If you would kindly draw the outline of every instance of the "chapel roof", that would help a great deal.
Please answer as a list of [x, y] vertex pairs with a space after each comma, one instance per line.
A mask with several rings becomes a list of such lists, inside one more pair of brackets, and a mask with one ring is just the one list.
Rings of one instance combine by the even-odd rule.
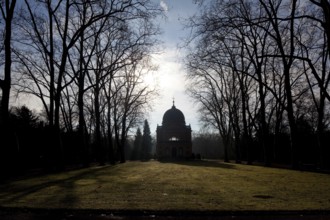
[[162, 124], [166, 126], [169, 125], [185, 125], [185, 119], [184, 114], [180, 111], [182, 110], [177, 109], [174, 104], [174, 100], [172, 108], [166, 111], [163, 116], [163, 120]]

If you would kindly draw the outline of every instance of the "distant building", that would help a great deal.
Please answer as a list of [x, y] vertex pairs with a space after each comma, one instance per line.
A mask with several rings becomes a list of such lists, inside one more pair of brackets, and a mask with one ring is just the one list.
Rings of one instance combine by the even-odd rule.
[[157, 126], [157, 139], [156, 152], [158, 159], [181, 159], [190, 158], [192, 155], [192, 150], [191, 129], [190, 125], [186, 125], [185, 120], [184, 114], [180, 110], [176, 108], [173, 100], [173, 104], [172, 108], [166, 111], [163, 117], [162, 126]]

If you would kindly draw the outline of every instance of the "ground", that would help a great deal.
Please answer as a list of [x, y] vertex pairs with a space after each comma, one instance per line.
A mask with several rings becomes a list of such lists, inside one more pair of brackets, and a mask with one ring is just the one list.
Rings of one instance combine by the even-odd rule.
[[20, 215], [20, 219], [43, 219], [43, 215], [59, 216], [74, 219], [78, 216], [90, 216], [101, 219], [110, 219], [116, 216], [134, 217], [138, 216], [152, 218], [156, 216], [188, 216], [192, 217], [205, 216], [211, 217], [218, 216], [227, 217], [238, 216], [244, 218], [259, 216], [275, 216], [276, 219], [297, 217], [307, 219], [314, 219], [318, 217], [330, 217], [330, 174], [325, 174], [264, 167], [232, 164], [215, 161], [165, 162], [152, 161], [148, 162], [130, 162], [113, 166], [95, 166], [88, 168], [53, 174], [13, 180], [2, 183], [0, 187], [0, 219], [14, 219], [15, 215]]

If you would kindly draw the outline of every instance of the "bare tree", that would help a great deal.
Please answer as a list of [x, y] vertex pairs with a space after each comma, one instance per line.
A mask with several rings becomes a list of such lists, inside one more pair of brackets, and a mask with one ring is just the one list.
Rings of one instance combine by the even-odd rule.
[[[98, 149], [99, 159], [102, 164], [104, 160], [105, 150], [104, 144], [101, 141], [102, 130], [101, 125], [106, 125], [108, 131], [102, 134], [108, 134], [108, 139], [111, 162], [113, 161], [115, 150], [111, 140], [114, 133], [115, 139], [116, 147], [121, 157], [121, 162], [125, 162], [124, 153], [124, 149], [125, 143], [129, 129], [133, 126], [135, 121], [141, 116], [138, 112], [134, 106], [139, 100], [134, 98], [136, 89], [140, 87], [141, 73], [153, 67], [147, 60], [157, 42], [153, 37], [159, 33], [158, 28], [154, 26], [151, 20], [156, 14], [151, 10], [145, 14], [124, 14], [116, 19], [111, 19], [105, 25], [104, 31], [100, 34], [95, 42], [95, 55], [90, 63], [89, 71], [88, 75], [89, 83], [94, 95], [95, 133], [95, 145]], [[107, 122], [101, 122], [102, 116], [107, 111]], [[147, 98], [143, 105], [148, 103], [152, 98], [150, 95], [149, 101]], [[141, 94], [145, 95], [146, 89], [143, 89]], [[138, 19], [140, 25], [136, 25]]]
[[[149, 71], [153, 69], [149, 62], [145, 60], [140, 60], [142, 61], [134, 65], [130, 68], [125, 70], [125, 84], [122, 91], [118, 97], [121, 101], [120, 113], [121, 123], [120, 121], [121, 128], [121, 132], [118, 128], [114, 130], [121, 133], [116, 135], [116, 140], [118, 148], [120, 155], [120, 162], [125, 162], [125, 152], [124, 148], [126, 143], [128, 133], [130, 129], [138, 124], [144, 118], [146, 110], [150, 107], [149, 105], [155, 97], [157, 95], [156, 90], [148, 88], [148, 86], [144, 85], [142, 77]], [[118, 136], [120, 138], [118, 141]]]
[[[84, 99], [87, 91], [93, 89], [102, 90], [103, 82], [110, 72], [120, 68], [123, 63], [124, 57], [130, 57], [125, 48], [130, 46], [121, 46], [117, 38], [110, 38], [114, 41], [108, 41], [112, 48], [105, 54], [111, 56], [111, 50], [117, 50], [123, 57], [116, 57], [112, 64], [108, 64], [102, 69], [95, 69], [94, 57], [99, 56], [101, 51], [96, 52], [96, 47], [104, 44], [101, 34], [110, 27], [107, 31], [115, 31], [114, 35], [120, 32], [122, 36], [130, 30], [136, 38], [129, 42], [138, 45], [142, 44], [151, 46], [155, 44], [151, 39], [157, 32], [152, 23], [152, 19], [161, 10], [148, 0], [138, 1], [122, 1], [113, 0], [109, 1], [73, 1], [60, 1], [55, 4], [51, 1], [37, 2], [25, 1], [25, 13], [21, 14], [22, 20], [20, 27], [24, 37], [20, 41], [23, 49], [17, 52], [21, 62], [19, 79], [25, 84], [20, 84], [20, 90], [35, 95], [41, 99], [47, 113], [50, 126], [54, 128], [54, 138], [59, 141], [53, 141], [58, 148], [58, 154], [62, 156], [63, 152], [59, 139], [60, 119], [63, 117], [66, 127], [73, 129], [72, 123], [73, 111], [77, 105], [79, 116], [79, 127], [82, 137], [87, 129], [84, 120]], [[99, 78], [96, 83], [88, 79], [93, 71], [98, 71]], [[119, 23], [130, 23], [130, 29], [126, 28]], [[72, 82], [76, 82], [77, 87], [73, 86]], [[95, 122], [99, 123], [98, 115]], [[137, 20], [141, 21], [139, 26]], [[86, 84], [89, 80], [92, 83]], [[97, 102], [98, 98], [93, 100]]]
[[[297, 169], [304, 159], [300, 156], [303, 152], [298, 146], [302, 144], [298, 136], [300, 131], [296, 123], [302, 115], [310, 115], [308, 120], [312, 122], [317, 117], [306, 113], [312, 109], [317, 108], [318, 122], [309, 124], [318, 124], [317, 133], [322, 133], [323, 110], [328, 99], [328, 92], [329, 76], [327, 68], [328, 55], [325, 49], [326, 35], [322, 29], [327, 21], [325, 11], [324, 20], [317, 18], [317, 8], [325, 9], [328, 4], [322, 1], [312, 1], [308, 2], [296, 1], [253, 1], [231, 0], [219, 1], [215, 0], [211, 2], [201, 1], [202, 9], [199, 15], [190, 18], [187, 26], [191, 28], [192, 34], [187, 43], [192, 46], [186, 62], [190, 77], [190, 94], [200, 103], [204, 122], [213, 123], [219, 122], [219, 110], [228, 109], [228, 122], [231, 126], [233, 138], [236, 144], [247, 148], [247, 161], [251, 162], [249, 147], [255, 145], [252, 140], [257, 140], [263, 150], [263, 159], [268, 166], [280, 150], [273, 149], [270, 143], [272, 138], [275, 148], [280, 147], [277, 143], [283, 139], [282, 134], [288, 133], [290, 137], [292, 166]], [[240, 147], [236, 147], [236, 151], [238, 159]], [[221, 83], [223, 79], [231, 79], [225, 83]], [[226, 99], [231, 101], [226, 103]]]
[[14, 17], [15, 13], [16, 0], [8, 0], [0, 2], [1, 18], [0, 16], [1, 34], [1, 44], [0, 48], [1, 58], [4, 59], [4, 64], [2, 60], [0, 65], [4, 65], [3, 77], [0, 78], [0, 87], [2, 95], [0, 105], [0, 132], [3, 139], [1, 140], [0, 157], [1, 162], [0, 166], [1, 172], [5, 176], [10, 173], [11, 169], [12, 168], [8, 169], [8, 163], [12, 163], [16, 155], [13, 155], [13, 151], [16, 151], [16, 144], [12, 143], [12, 139], [17, 139], [14, 136], [10, 125], [9, 108], [10, 95], [12, 83], [12, 50], [13, 46], [12, 44], [13, 22]]
[[9, 118], [9, 104], [11, 84], [12, 60], [12, 24], [13, 22], [16, 3], [16, 0], [7, 0], [5, 1], [1, 1], [0, 7], [1, 13], [1, 18], [4, 23], [4, 37], [3, 41], [4, 49], [4, 60], [5, 58], [4, 67], [4, 74], [3, 79], [0, 79], [0, 87], [2, 91], [1, 103], [0, 108], [0, 124], [1, 128], [6, 128], [8, 124]]

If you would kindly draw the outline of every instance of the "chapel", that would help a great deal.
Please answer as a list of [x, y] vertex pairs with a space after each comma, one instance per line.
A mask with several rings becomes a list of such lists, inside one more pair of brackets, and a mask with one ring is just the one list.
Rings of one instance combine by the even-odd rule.
[[164, 113], [163, 118], [162, 125], [157, 127], [157, 141], [156, 150], [157, 158], [161, 160], [164, 159], [186, 159], [192, 157], [192, 150], [191, 129], [191, 125], [186, 125], [185, 120], [184, 114], [180, 110], [176, 108], [173, 100], [173, 106], [168, 110]]

